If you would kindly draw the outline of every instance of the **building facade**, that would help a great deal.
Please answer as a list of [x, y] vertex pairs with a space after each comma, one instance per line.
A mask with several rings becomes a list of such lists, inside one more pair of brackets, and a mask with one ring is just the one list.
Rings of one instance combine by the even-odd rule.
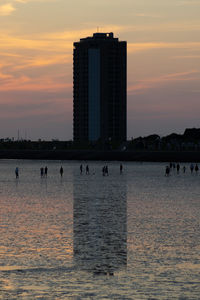
[[125, 41], [119, 41], [118, 38], [114, 38], [113, 33], [94, 33], [92, 37], [83, 38], [78, 42], [74, 43], [73, 64], [73, 134], [75, 142], [117, 141], [119, 142], [126, 141], [127, 121], [127, 46]]

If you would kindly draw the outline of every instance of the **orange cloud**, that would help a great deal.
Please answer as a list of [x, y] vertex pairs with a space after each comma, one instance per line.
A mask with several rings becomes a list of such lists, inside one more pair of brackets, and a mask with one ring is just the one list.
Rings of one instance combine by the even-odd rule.
[[27, 76], [23, 75], [16, 78], [11, 76], [7, 76], [3, 74], [0, 73], [0, 80], [5, 79], [2, 85], [0, 85], [0, 91], [8, 91], [15, 90], [13, 91], [25, 90], [23, 91], [30, 90], [36, 91], [43, 90], [48, 90], [48, 91], [53, 90], [70, 89], [71, 91], [72, 87], [72, 83], [66, 83], [61, 80], [51, 77], [44, 76], [40, 76], [37, 78], [30, 78]]
[[38, 36], [32, 39], [26, 37], [20, 36], [16, 37], [16, 36], [3, 33], [0, 33], [1, 49], [7, 49], [13, 52], [14, 51], [19, 51], [19, 49], [36, 50], [42, 50], [47, 52], [52, 51], [59, 52], [62, 48], [62, 51], [72, 49], [72, 44], [64, 41], [60, 42], [62, 43], [57, 42], [55, 45], [54, 40], [55, 39], [48, 39], [46, 36], [46, 40], [43, 36]]
[[177, 6], [199, 6], [200, 4], [200, 2], [196, 0], [190, 0], [188, 1], [184, 0], [186, 1], [181, 1], [177, 3]]
[[[19, 36], [9, 33], [4, 33], [0, 32], [0, 41], [1, 45], [0, 60], [0, 64], [1, 78], [5, 80], [1, 82], [0, 90], [3, 91], [8, 90], [37, 89], [54, 88], [56, 89], [69, 87], [72, 88], [72, 79], [70, 76], [70, 82], [66, 84], [67, 76], [71, 75], [73, 44], [74, 40], [78, 40], [83, 36], [89, 36], [95, 31], [94, 28], [80, 30], [66, 31], [61, 32], [32, 35], [32, 38], [23, 35]], [[70, 65], [70, 72], [66, 70], [67, 65]], [[116, 29], [120, 30], [119, 26], [112, 27], [112, 29]], [[110, 26], [104, 28], [105, 31], [110, 29]], [[61, 77], [65, 78], [65, 83]], [[36, 67], [37, 69], [37, 75], [36, 72]]]
[[[69, 31], [53, 32], [55, 33], [44, 34], [44, 38], [46, 38], [52, 40], [60, 40], [69, 41], [73, 46], [73, 42], [78, 41], [83, 37], [92, 36], [93, 32], [97, 32], [97, 27], [96, 27], [92, 25], [88, 28], [75, 30]], [[125, 32], [125, 31], [130, 29], [130, 27], [128, 26], [118, 26], [111, 24], [109, 25], [107, 25], [100, 28], [100, 32], [114, 32], [115, 34], [121, 32]]]
[[0, 16], [7, 16], [11, 14], [12, 14], [13, 11], [15, 11], [15, 9], [11, 3], [6, 3], [8, 4], [0, 5]]
[[71, 63], [72, 59], [72, 55], [53, 55], [54, 54], [50, 55], [38, 56], [28, 58], [24, 60], [22, 64], [13, 67], [13, 70], [25, 69], [30, 68], [43, 67], [53, 65], [66, 64]]
[[149, 42], [147, 43], [128, 43], [128, 53], [135, 53], [143, 51], [146, 51], [154, 49], [190, 49], [188, 50], [196, 49], [200, 50], [200, 42], [183, 42], [178, 43], [162, 42]]
[[182, 72], [170, 74], [167, 74], [159, 77], [149, 78], [143, 79], [145, 80], [136, 81], [136, 84], [129, 84], [128, 89], [128, 93], [131, 94], [138, 93], [142, 93], [146, 90], [154, 88], [158, 88], [159, 84], [164, 84], [173, 83], [177, 81], [189, 81], [200, 80], [200, 71], [194, 70], [193, 70], [186, 72]]
[[[1, 50], [0, 55], [1, 60], [0, 67], [0, 77], [1, 81], [0, 90], [3, 91], [7, 90], [56, 89], [60, 89], [67, 88], [72, 89], [72, 77], [67, 83], [67, 76], [71, 76], [72, 58], [73, 42], [78, 40], [84, 36], [91, 36], [97, 28], [91, 26], [87, 29], [38, 34], [31, 37], [23, 35], [18, 36], [10, 33], [0, 33]], [[140, 53], [156, 49], [177, 49], [200, 50], [200, 42], [184, 42], [180, 43], [162, 42], [148, 42], [146, 43], [128, 43], [128, 54]], [[164, 83], [176, 80], [192, 80], [188, 76], [195, 73], [195, 71], [184, 73], [175, 73], [159, 77], [149, 78], [138, 81], [134, 85], [130, 84], [128, 89], [129, 93], [141, 92], [154, 87], [159, 83]], [[116, 31], [120, 32], [129, 31], [130, 28], [126, 26], [117, 26], [109, 25], [102, 28], [102, 31]], [[70, 72], [65, 69], [67, 65], [70, 66]]]
[[196, 59], [196, 58], [200, 59], [200, 55], [181, 55], [179, 56], [175, 56], [171, 58], [173, 59]]

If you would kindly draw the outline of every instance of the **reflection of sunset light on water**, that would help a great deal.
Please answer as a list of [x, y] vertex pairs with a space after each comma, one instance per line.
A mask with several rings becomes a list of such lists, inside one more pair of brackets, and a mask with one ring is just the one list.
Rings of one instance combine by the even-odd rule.
[[[119, 166], [117, 162], [109, 163], [109, 176], [103, 177], [101, 172], [102, 162], [90, 162], [91, 175], [79, 174], [79, 162], [61, 162], [64, 169], [64, 175], [62, 181], [59, 174], [60, 162], [26, 161], [5, 161], [0, 161], [0, 182], [3, 183], [0, 196], [0, 218], [1, 222], [0, 249], [0, 289], [4, 299], [50, 297], [61, 300], [70, 297], [92, 297], [98, 299], [107, 297], [111, 299], [141, 299], [147, 296], [162, 299], [166, 292], [169, 298], [178, 298], [183, 295], [189, 299], [198, 298], [200, 291], [199, 284], [200, 258], [199, 229], [200, 209], [198, 198], [200, 191], [199, 176], [192, 176], [188, 173], [179, 175], [173, 174], [168, 179], [164, 175], [165, 164], [135, 163], [124, 163], [124, 175], [119, 175]], [[41, 165], [47, 165], [49, 170], [48, 178], [41, 179], [39, 172]], [[14, 168], [19, 165], [20, 177], [17, 182], [14, 177]]]
[[14, 290], [14, 285], [13, 285], [11, 280], [7, 279], [3, 279], [2, 281], [2, 285], [4, 289], [9, 290]]

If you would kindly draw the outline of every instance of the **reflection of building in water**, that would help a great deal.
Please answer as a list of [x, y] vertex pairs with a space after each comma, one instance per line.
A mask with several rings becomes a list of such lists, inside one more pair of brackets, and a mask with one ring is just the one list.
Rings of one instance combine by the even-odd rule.
[[115, 270], [126, 265], [127, 259], [127, 219], [126, 210], [127, 206], [126, 199], [126, 183], [125, 178], [121, 181], [114, 184], [109, 177], [88, 176], [83, 182], [75, 176], [74, 179], [74, 260], [78, 267], [85, 270], [92, 271], [97, 274], [113, 274]]

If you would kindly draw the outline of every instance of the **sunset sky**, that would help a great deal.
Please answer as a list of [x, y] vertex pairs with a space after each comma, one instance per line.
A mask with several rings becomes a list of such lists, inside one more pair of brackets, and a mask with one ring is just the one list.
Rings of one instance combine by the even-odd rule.
[[121, 40], [127, 40], [128, 47], [128, 138], [147, 135], [154, 133], [165, 135], [173, 132], [182, 133], [186, 127], [200, 127], [200, 0], [84, 0], [0, 0], [0, 130], [0, 138], [11, 137], [17, 138], [18, 128], [21, 136], [35, 140], [39, 138], [48, 140], [55, 138], [62, 140], [72, 139], [72, 61], [73, 43], [83, 37], [90, 36], [99, 28], [99, 32], [112, 32]]

